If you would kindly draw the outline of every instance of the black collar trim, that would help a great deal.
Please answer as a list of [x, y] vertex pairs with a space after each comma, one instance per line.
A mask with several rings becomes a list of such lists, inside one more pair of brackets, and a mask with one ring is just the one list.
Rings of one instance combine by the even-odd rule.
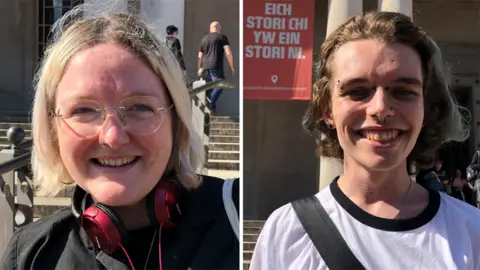
[[353, 218], [370, 227], [386, 231], [409, 231], [420, 227], [426, 224], [432, 220], [438, 212], [440, 205], [440, 195], [438, 192], [429, 190], [429, 201], [427, 207], [418, 215], [414, 217], [406, 219], [387, 219], [374, 216], [364, 211], [349, 199], [340, 189], [338, 185], [338, 177], [336, 177], [330, 185], [330, 189], [333, 196], [343, 209], [349, 213]]

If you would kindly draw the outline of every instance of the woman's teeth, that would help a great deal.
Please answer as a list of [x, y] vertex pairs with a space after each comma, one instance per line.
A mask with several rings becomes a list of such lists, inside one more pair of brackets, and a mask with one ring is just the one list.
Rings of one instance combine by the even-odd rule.
[[399, 132], [398, 130], [380, 131], [371, 131], [363, 130], [365, 131], [361, 131], [361, 134], [366, 138], [369, 140], [376, 141], [388, 141], [393, 140], [398, 136]]
[[135, 161], [136, 159], [136, 157], [126, 157], [122, 158], [108, 159], [97, 158], [98, 163], [104, 166], [110, 166], [114, 167], [123, 166], [131, 163]]

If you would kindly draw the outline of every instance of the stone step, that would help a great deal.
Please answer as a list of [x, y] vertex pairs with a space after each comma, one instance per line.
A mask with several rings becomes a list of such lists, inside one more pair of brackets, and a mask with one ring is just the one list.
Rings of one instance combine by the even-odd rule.
[[238, 117], [222, 116], [211, 116], [210, 119], [210, 124], [215, 123], [224, 122], [233, 123], [237, 123], [239, 122], [239, 118]]
[[239, 160], [240, 152], [238, 151], [217, 151], [209, 150], [208, 155], [208, 160]]
[[246, 227], [263, 227], [265, 223], [265, 220], [244, 220], [243, 222], [243, 226]]
[[244, 226], [243, 229], [243, 233], [252, 234], [260, 234], [260, 233], [262, 229], [262, 227], [248, 227]]
[[243, 259], [246, 260], [250, 261], [252, 259], [253, 251], [244, 251], [243, 254]]
[[243, 241], [246, 242], [252, 242], [256, 243], [257, 240], [259, 235], [257, 234], [251, 234], [243, 233]]
[[238, 129], [240, 128], [240, 124], [239, 123], [229, 122], [213, 122], [215, 123], [210, 123], [210, 128], [213, 129]]
[[[0, 136], [0, 144], [10, 144], [8, 140], [6, 135], [2, 136]], [[29, 136], [25, 136], [24, 141], [27, 140], [33, 139], [31, 137], [31, 135]]]
[[34, 217], [38, 218], [48, 216], [54, 213], [54, 212], [66, 207], [70, 207], [71, 203], [71, 198], [67, 197], [34, 197]]
[[210, 136], [239, 136], [240, 132], [240, 130], [238, 129], [210, 129]]
[[215, 143], [239, 143], [239, 136], [210, 136], [209, 139], [210, 142]]
[[211, 176], [223, 179], [232, 178], [239, 178], [240, 176], [240, 172], [237, 170], [222, 170], [208, 169], [206, 174], [210, 176]]
[[26, 123], [8, 122], [0, 122], [0, 129], [7, 129], [11, 127], [12, 126], [16, 126], [20, 127], [25, 130], [29, 130], [31, 129], [31, 125], [30, 123]]
[[249, 270], [250, 264], [250, 260], [243, 260], [243, 270]]
[[8, 130], [9, 128], [14, 126], [15, 127], [19, 127], [23, 129], [24, 131], [31, 130], [31, 124], [25, 123], [14, 123], [0, 122], [0, 129], [4, 130]]
[[[6, 136], [8, 129], [2, 128], [0, 128], [0, 136]], [[26, 136], [31, 136], [31, 132], [33, 132], [29, 129], [24, 129], [24, 131]]]
[[238, 143], [209, 143], [208, 147], [209, 149], [209, 151], [239, 151], [240, 149], [240, 144]]
[[208, 168], [206, 169], [225, 170], [234, 170], [238, 171], [240, 168], [240, 162], [237, 160], [209, 160], [206, 167]]
[[255, 247], [256, 243], [257, 242], [250, 242], [244, 241], [243, 244], [243, 250], [246, 251], [253, 251]]

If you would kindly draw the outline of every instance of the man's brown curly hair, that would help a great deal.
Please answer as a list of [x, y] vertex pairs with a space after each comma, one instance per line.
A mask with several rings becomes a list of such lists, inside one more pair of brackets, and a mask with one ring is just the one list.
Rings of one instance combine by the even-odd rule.
[[338, 140], [336, 130], [328, 128], [323, 119], [331, 113], [331, 81], [333, 56], [340, 46], [348, 42], [364, 39], [372, 39], [390, 43], [399, 43], [413, 48], [420, 56], [424, 80], [423, 90], [424, 104], [424, 115], [423, 126], [413, 150], [408, 156], [407, 161], [409, 173], [413, 173], [412, 168], [426, 168], [433, 165], [435, 150], [443, 143], [447, 141], [462, 141], [469, 137], [469, 123], [462, 115], [450, 91], [449, 71], [443, 61], [439, 47], [427, 34], [414, 24], [409, 17], [399, 13], [391, 12], [370, 12], [363, 15], [352, 17], [332, 33], [329, 36], [321, 46], [317, 77], [312, 90], [311, 100], [303, 120], [304, 127], [311, 133], [317, 136], [317, 153], [321, 156], [343, 159], [343, 151]]

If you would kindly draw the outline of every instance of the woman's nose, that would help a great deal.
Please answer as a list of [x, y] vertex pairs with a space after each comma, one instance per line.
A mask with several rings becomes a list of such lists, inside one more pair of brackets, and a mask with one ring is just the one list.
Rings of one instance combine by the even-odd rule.
[[107, 145], [113, 149], [118, 149], [123, 145], [129, 143], [129, 137], [125, 130], [119, 114], [112, 115], [105, 113], [105, 121], [102, 127], [100, 128], [99, 143], [103, 145]]

